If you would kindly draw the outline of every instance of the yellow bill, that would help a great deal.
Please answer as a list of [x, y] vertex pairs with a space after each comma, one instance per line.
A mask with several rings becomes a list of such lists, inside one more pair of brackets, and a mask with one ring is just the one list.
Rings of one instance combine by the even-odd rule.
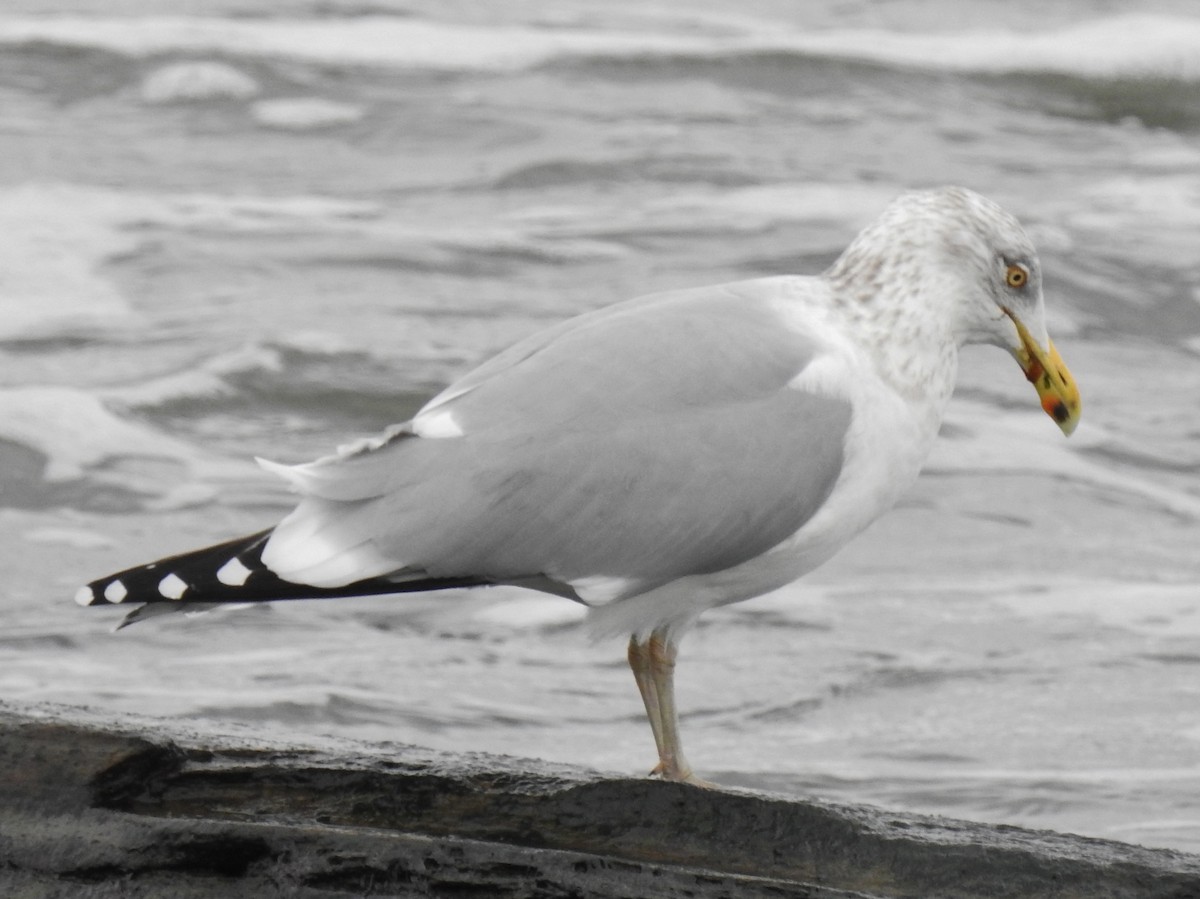
[[1079, 391], [1071, 374], [1050, 340], [1045, 350], [1040, 346], [1017, 316], [1007, 309], [1003, 309], [1016, 326], [1022, 347], [1012, 351], [1027, 378], [1034, 386], [1040, 398], [1042, 407], [1055, 421], [1066, 435], [1070, 435], [1078, 423], [1081, 413], [1081, 401]]

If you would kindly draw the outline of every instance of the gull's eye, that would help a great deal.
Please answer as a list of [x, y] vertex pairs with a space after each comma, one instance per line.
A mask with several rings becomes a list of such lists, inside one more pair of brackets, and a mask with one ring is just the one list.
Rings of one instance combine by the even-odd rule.
[[1007, 266], [1005, 277], [1005, 282], [1009, 288], [1018, 289], [1022, 289], [1027, 285], [1030, 276], [1028, 270], [1025, 266], [1018, 263], [1012, 263]]

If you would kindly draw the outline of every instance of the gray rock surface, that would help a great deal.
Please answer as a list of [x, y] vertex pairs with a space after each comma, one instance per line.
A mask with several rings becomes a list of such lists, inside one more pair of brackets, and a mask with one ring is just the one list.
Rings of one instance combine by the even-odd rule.
[[346, 744], [314, 749], [271, 746], [258, 739], [202, 737], [144, 721], [100, 719], [81, 711], [0, 705], [0, 897], [256, 897], [428, 896], [451, 897], [880, 897], [1148, 897], [1200, 899], [1200, 857], [1060, 834], [652, 781], [605, 778], [593, 772], [490, 756], [448, 756], [417, 749]]

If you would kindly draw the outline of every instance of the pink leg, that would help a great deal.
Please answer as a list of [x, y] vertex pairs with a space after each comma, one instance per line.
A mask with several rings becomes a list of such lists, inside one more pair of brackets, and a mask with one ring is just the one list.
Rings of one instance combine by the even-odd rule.
[[654, 736], [659, 756], [659, 763], [651, 773], [667, 780], [707, 785], [694, 776], [683, 754], [674, 691], [674, 672], [678, 647], [660, 631], [654, 631], [646, 642], [639, 642], [636, 637], [631, 639], [628, 652], [629, 662], [642, 697]]

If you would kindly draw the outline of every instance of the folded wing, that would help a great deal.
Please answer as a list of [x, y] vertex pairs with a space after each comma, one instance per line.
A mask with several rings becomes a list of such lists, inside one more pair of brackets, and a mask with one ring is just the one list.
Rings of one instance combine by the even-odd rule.
[[282, 579], [330, 589], [368, 578], [477, 577], [494, 582], [538, 583], [594, 601], [621, 599], [683, 576], [725, 569], [763, 553], [798, 530], [822, 504], [838, 478], [852, 408], [844, 398], [792, 387], [793, 379], [829, 349], [814, 337], [785, 327], [774, 305], [777, 284], [770, 280], [651, 296], [582, 316], [516, 345], [433, 398], [414, 419], [367, 446], [282, 472], [303, 496], [297, 510], [275, 529], [261, 558]]

